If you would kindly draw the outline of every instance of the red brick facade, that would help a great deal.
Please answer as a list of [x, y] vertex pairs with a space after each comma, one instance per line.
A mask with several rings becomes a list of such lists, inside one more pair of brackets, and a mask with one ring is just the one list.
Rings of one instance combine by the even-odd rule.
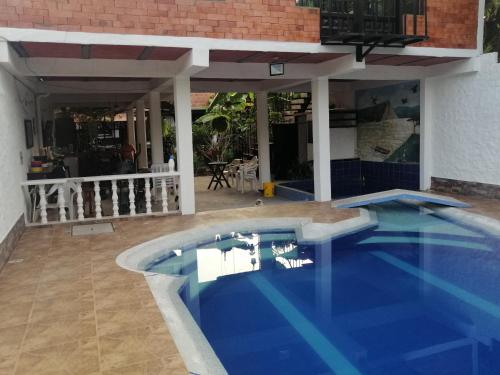
[[[0, 26], [27, 28], [51, 29], [68, 31], [101, 32], [128, 34], [187, 36], [239, 39], [319, 42], [319, 9], [297, 7], [294, 0], [0, 0]], [[439, 47], [462, 48], [476, 48], [477, 0], [428, 0], [428, 15], [430, 40], [422, 45]]]
[[430, 38], [427, 42], [418, 44], [424, 46], [458, 48], [476, 48], [477, 40], [477, 34], [478, 10], [479, 0], [427, 0], [428, 32]]

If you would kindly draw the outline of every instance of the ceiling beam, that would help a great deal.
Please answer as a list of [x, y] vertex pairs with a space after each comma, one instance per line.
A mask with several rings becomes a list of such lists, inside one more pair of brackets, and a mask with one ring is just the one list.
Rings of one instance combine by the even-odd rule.
[[349, 54], [335, 59], [323, 62], [317, 65], [316, 73], [318, 77], [326, 77], [333, 78], [349, 73], [355, 73], [364, 70], [366, 66], [365, 62], [357, 62], [354, 54]]
[[140, 60], [148, 60], [152, 53], [154, 49], [154, 47], [148, 46], [146, 47], [145, 47], [138, 57], [137, 59]]
[[195, 49], [188, 52], [176, 60], [135, 60], [113, 59], [47, 58], [30, 58], [26, 62], [21, 58], [9, 52], [7, 43], [3, 42], [5, 44], [2, 57], [4, 63], [9, 65], [16, 70], [19, 75], [27, 76], [48, 77], [53, 76], [76, 77], [118, 77], [161, 78], [163, 79], [179, 75], [190, 76], [208, 68], [209, 64], [209, 51], [205, 49]]
[[26, 50], [21, 42], [12, 42], [11, 45], [11, 47], [15, 50], [19, 57], [24, 58], [25, 58], [29, 57], [29, 53]]
[[46, 80], [40, 84], [40, 88], [42, 88], [44, 92], [54, 94], [58, 93], [79, 94], [118, 94], [125, 93], [142, 94], [150, 91], [150, 81], [83, 81], [79, 80], [69, 81]]
[[95, 106], [105, 106], [119, 104], [127, 104], [138, 99], [141, 95], [133, 94], [126, 94], [123, 93], [119, 94], [52, 94], [48, 97], [48, 101], [54, 105], [59, 106], [78, 106], [82, 107]]

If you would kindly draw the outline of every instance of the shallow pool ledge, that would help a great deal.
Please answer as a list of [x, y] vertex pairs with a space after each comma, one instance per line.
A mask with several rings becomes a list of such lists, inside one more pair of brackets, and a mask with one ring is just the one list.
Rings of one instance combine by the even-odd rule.
[[412, 200], [421, 202], [432, 203], [451, 207], [466, 208], [470, 207], [470, 205], [454, 198], [430, 193], [399, 189], [394, 189], [386, 191], [369, 194], [333, 201], [332, 206], [336, 208], [352, 208], [398, 200]]
[[297, 228], [296, 232], [297, 242], [300, 243], [314, 243], [323, 242], [367, 229], [376, 226], [378, 223], [375, 211], [371, 212], [363, 208], [359, 208], [360, 214], [358, 217], [341, 221], [334, 223], [307, 223]]

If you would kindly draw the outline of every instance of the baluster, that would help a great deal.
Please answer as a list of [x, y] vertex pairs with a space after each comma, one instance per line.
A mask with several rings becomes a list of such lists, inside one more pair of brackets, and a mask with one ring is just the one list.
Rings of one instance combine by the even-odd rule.
[[45, 189], [45, 185], [39, 185], [39, 189], [40, 203], [39, 201], [40, 208], [41, 222], [42, 224], [46, 224], [48, 223], [47, 218], [47, 209], [46, 211], [47, 205], [46, 194]]
[[82, 190], [82, 186], [81, 182], [78, 182], [76, 185], [77, 199], [77, 208], [78, 220], [80, 221], [84, 220], [84, 214], [83, 201]]
[[135, 216], [136, 214], [135, 200], [134, 187], [134, 179], [130, 178], [132, 179], [128, 179], [129, 195], [129, 200], [130, 216]]
[[102, 217], [101, 199], [100, 192], [100, 186], [99, 181], [94, 181], [94, 195], [95, 207], [96, 219], [101, 219]]
[[113, 217], [119, 217], [118, 195], [117, 192], [117, 182], [116, 180], [112, 180], [112, 195], [113, 213]]
[[64, 186], [65, 185], [61, 184], [58, 187], [58, 199], [57, 199], [59, 210], [60, 221], [62, 222], [66, 222], [66, 214], [65, 205], [64, 190]]
[[146, 208], [146, 212], [147, 214], [151, 214], [152, 213], [151, 196], [150, 184], [150, 180], [149, 178], [145, 178], [145, 190]]
[[167, 213], [168, 211], [168, 195], [166, 187], [166, 181], [165, 177], [161, 177], [161, 189], [162, 205], [163, 213]]

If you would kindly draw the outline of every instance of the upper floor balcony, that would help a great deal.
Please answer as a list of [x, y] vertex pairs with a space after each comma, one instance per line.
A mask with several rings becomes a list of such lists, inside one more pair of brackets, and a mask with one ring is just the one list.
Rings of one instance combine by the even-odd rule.
[[409, 44], [420, 42], [428, 39], [427, 23], [426, 0], [319, 0], [320, 14], [320, 35], [321, 43], [331, 45], [344, 44], [360, 46], [366, 45], [370, 46], [403, 47]]

